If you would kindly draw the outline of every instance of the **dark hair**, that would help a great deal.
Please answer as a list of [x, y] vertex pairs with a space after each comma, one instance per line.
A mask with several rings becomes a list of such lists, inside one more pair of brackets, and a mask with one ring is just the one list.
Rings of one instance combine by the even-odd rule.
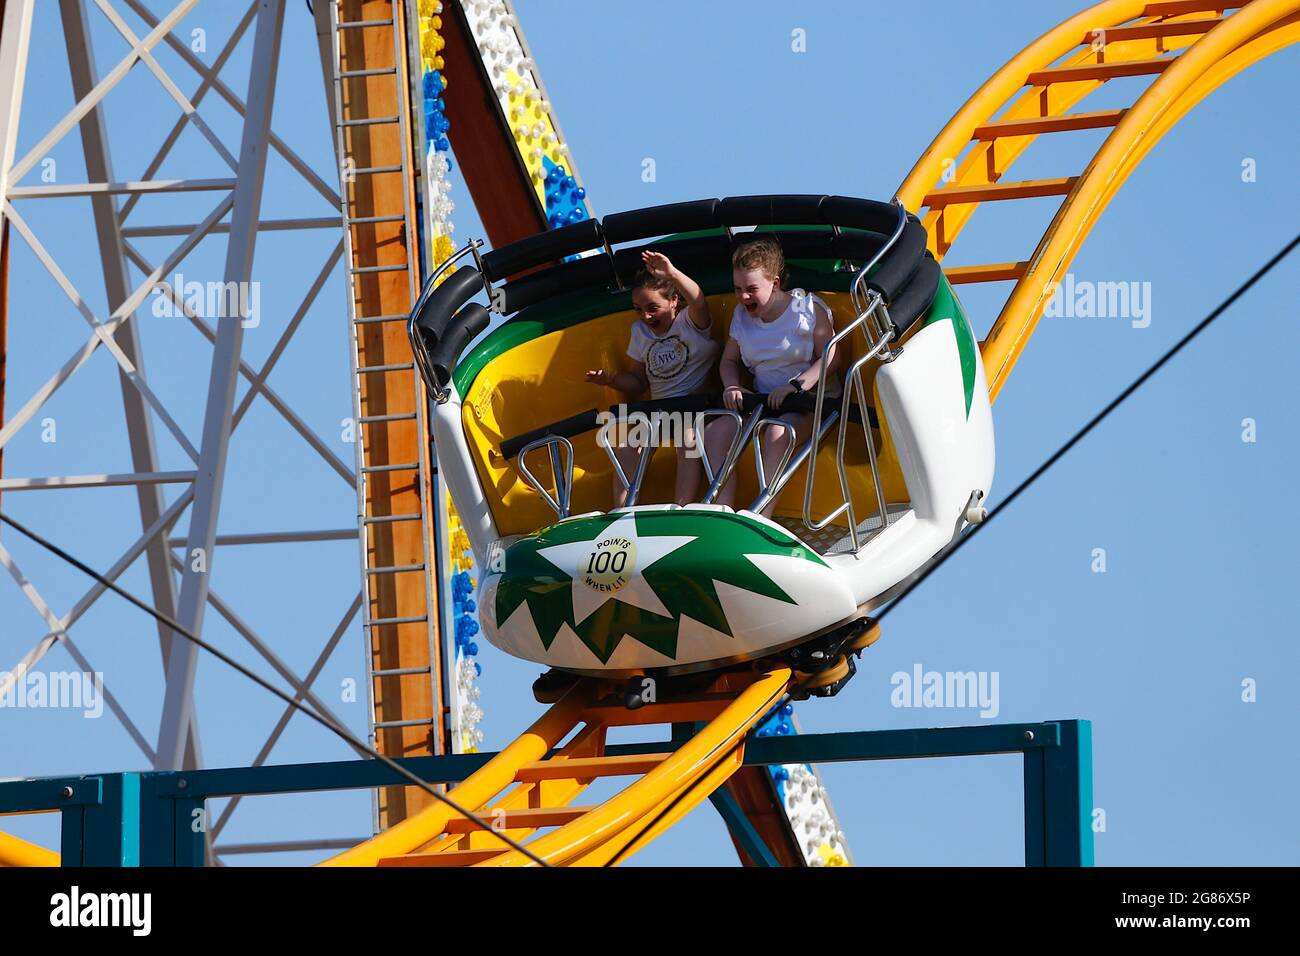
[[644, 268], [640, 268], [633, 278], [629, 288], [629, 292], [642, 288], [658, 292], [668, 299], [677, 298], [680, 302], [682, 298], [680, 292], [671, 280], [665, 277], [656, 277]]

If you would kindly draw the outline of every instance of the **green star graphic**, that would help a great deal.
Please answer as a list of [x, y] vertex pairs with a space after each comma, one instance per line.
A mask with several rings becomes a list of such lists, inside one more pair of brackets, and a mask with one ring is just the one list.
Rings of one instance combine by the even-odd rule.
[[[514, 545], [507, 556], [508, 572], [498, 585], [495, 608], [498, 626], [526, 602], [544, 646], [549, 649], [563, 624], [568, 624], [602, 663], [608, 661], [626, 635], [671, 659], [676, 657], [680, 619], [685, 615], [734, 638], [715, 587], [718, 582], [791, 604], [797, 603], [746, 557], [750, 555], [774, 555], [805, 558], [824, 566], [820, 558], [792, 537], [746, 517], [730, 513], [668, 510], [607, 515], [558, 524]], [[638, 558], [632, 579], [609, 593], [595, 591], [582, 581], [584, 566], [591, 568], [598, 541], [614, 537], [634, 542]]]

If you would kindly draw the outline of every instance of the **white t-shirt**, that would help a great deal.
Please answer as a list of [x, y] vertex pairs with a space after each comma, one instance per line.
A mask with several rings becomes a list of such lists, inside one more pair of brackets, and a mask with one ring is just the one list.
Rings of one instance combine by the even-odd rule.
[[[801, 289], [792, 289], [789, 306], [774, 320], [768, 323], [752, 315], [739, 303], [735, 308], [729, 335], [737, 341], [744, 364], [753, 374], [756, 393], [768, 393], [806, 371], [814, 361], [814, 333], [816, 322], [815, 302], [830, 313], [830, 309], [822, 299]], [[839, 396], [841, 386], [837, 375], [831, 375], [826, 384], [826, 396]]]
[[718, 343], [691, 322], [687, 309], [682, 309], [663, 336], [655, 336], [641, 319], [633, 322], [627, 356], [644, 364], [652, 399], [682, 397], [702, 391], [708, 381], [720, 348]]

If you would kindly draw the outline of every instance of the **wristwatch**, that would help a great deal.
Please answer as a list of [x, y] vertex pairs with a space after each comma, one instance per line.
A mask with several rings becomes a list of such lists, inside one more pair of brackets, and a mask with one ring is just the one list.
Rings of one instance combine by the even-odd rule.
[[801, 393], [805, 391], [797, 376], [790, 379], [788, 384], [792, 386], [797, 393]]

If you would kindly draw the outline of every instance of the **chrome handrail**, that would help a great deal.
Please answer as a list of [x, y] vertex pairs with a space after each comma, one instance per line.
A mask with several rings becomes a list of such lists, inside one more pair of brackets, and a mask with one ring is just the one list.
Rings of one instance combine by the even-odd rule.
[[758, 513], [779, 495], [793, 475], [809, 456], [813, 449], [818, 446], [833, 425], [838, 421], [840, 411], [832, 410], [821, 424], [815, 439], [811, 437], [801, 446], [784, 469], [776, 473], [770, 487], [759, 495], [747, 510]]
[[[752, 432], [752, 442], [755, 454], [756, 474], [760, 491], [760, 497], [767, 492], [769, 485], [782, 475], [794, 452], [795, 426], [782, 418], [764, 418], [757, 423]], [[778, 464], [773, 471], [773, 481], [769, 482], [763, 462], [761, 437], [764, 429], [774, 427], [784, 428], [789, 440]]]
[[[712, 409], [702, 413], [699, 421], [712, 414], [723, 414], [734, 418], [737, 425], [736, 433], [733, 437], [726, 456], [717, 473], [712, 476], [710, 484], [700, 503], [712, 504], [723, 487], [731, 477], [737, 465], [741, 451], [762, 416], [765, 407], [760, 404], [753, 409], [743, 421], [738, 413], [729, 409]], [[711, 470], [706, 451], [702, 457], [707, 473]], [[706, 447], [701, 442], [701, 448]]]
[[906, 225], [907, 217], [906, 209], [896, 197], [894, 202], [898, 209], [898, 219], [891, 237], [877, 252], [870, 261], [863, 266], [856, 275], [850, 287], [851, 299], [858, 314], [864, 311], [861, 305], [859, 286], [864, 283], [867, 275], [895, 245], [900, 237]]
[[616, 475], [623, 484], [627, 494], [623, 507], [635, 507], [651, 459], [660, 445], [660, 431], [661, 423], [658, 415], [647, 415], [643, 412], [632, 412], [627, 419], [639, 416], [646, 424], [650, 431], [650, 436], [639, 458], [634, 476], [630, 481], [618, 459], [614, 448], [608, 439], [607, 428], [612, 421], [603, 426], [597, 433], [597, 444], [603, 447], [613, 466]]
[[[478, 251], [483, 245], [482, 240], [474, 239], [458, 250], [440, 264], [425, 283], [420, 295], [407, 320], [407, 333], [417, 367], [433, 400], [438, 404], [444, 404], [450, 396], [447, 390], [438, 383], [432, 371], [431, 360], [426, 346], [416, 330], [415, 323], [429, 297], [436, 287], [438, 281], [456, 261], [471, 253], [481, 267], [481, 258]], [[484, 275], [484, 287], [490, 291], [490, 285]]]
[[[840, 422], [840, 432], [837, 438], [837, 467], [849, 517], [849, 530], [855, 555], [866, 542], [859, 541], [856, 511], [852, 505], [851, 491], [844, 462], [844, 449], [848, 431], [847, 424], [851, 417], [848, 413], [847, 404], [855, 395], [861, 412], [864, 441], [867, 448], [870, 468], [882, 525], [877, 534], [889, 526], [889, 515], [881, 481], [877, 455], [871, 433], [862, 369], [874, 356], [869, 353], [854, 363], [846, 376], [845, 385], [846, 395]], [[882, 346], [888, 340], [881, 340]]]
[[[897, 243], [906, 225], [907, 215], [905, 207], [895, 198], [899, 217], [892, 235], [870, 260], [856, 274], [849, 290], [857, 316], [849, 325], [834, 334], [823, 351], [823, 358], [855, 329], [862, 329], [867, 353], [859, 365], [880, 355], [896, 331], [885, 310], [882, 318], [877, 312], [885, 309], [882, 293], [876, 290], [871, 291], [864, 304], [861, 289], [868, 274]], [[841, 486], [845, 503], [819, 522], [814, 521], [811, 513], [816, 471], [815, 455], [809, 465], [805, 485], [803, 520], [808, 530], [821, 530], [846, 510], [852, 510], [841, 450], [837, 457], [837, 467], [841, 474]], [[823, 434], [822, 417], [829, 364], [823, 360], [819, 373], [811, 434], [819, 442]], [[840, 414], [841, 437], [836, 446], [842, 450], [845, 424], [849, 417], [847, 407], [842, 407]], [[864, 328], [866, 321], [875, 316], [876, 335], [874, 339]], [[873, 477], [879, 486], [878, 475], [873, 471]], [[864, 404], [861, 411], [865, 418], [867, 410]]]
[[[879, 293], [873, 291], [867, 303], [868, 307], [857, 315], [856, 319], [843, 329], [833, 335], [823, 352], [823, 357], [829, 354], [840, 342], [854, 331], [862, 328], [882, 304], [883, 300]], [[842, 506], [819, 524], [814, 522], [811, 513], [811, 506], [815, 483], [815, 467], [810, 466], [805, 486], [803, 518], [806, 527], [812, 530], [819, 530], [844, 511]], [[812, 434], [820, 435], [826, 385], [828, 380], [829, 364], [823, 360], [819, 373], [819, 378], [814, 405]], [[886, 331], [877, 320], [878, 339], [874, 340], [864, 328], [863, 335], [868, 357], [873, 358], [878, 356], [893, 334], [892, 326]], [[842, 408], [840, 421], [842, 430], [847, 410]]]
[[697, 415], [697, 444], [699, 449], [702, 466], [705, 472], [706, 478], [711, 488], [715, 475], [702, 434], [706, 427], [706, 422], [709, 416], [722, 416], [731, 418], [736, 426], [736, 435], [740, 435], [743, 425], [742, 416], [734, 410], [722, 408], [723, 409], [707, 409]]
[[[545, 435], [530, 442], [520, 450], [515, 459], [516, 466], [527, 483], [545, 499], [557, 513], [558, 520], [564, 520], [569, 515], [574, 465], [574, 453], [572, 443], [562, 435]], [[527, 467], [526, 457], [530, 452], [543, 447], [548, 447], [556, 488], [556, 495], [552, 496]], [[567, 450], [567, 462], [562, 465], [561, 448]]]

